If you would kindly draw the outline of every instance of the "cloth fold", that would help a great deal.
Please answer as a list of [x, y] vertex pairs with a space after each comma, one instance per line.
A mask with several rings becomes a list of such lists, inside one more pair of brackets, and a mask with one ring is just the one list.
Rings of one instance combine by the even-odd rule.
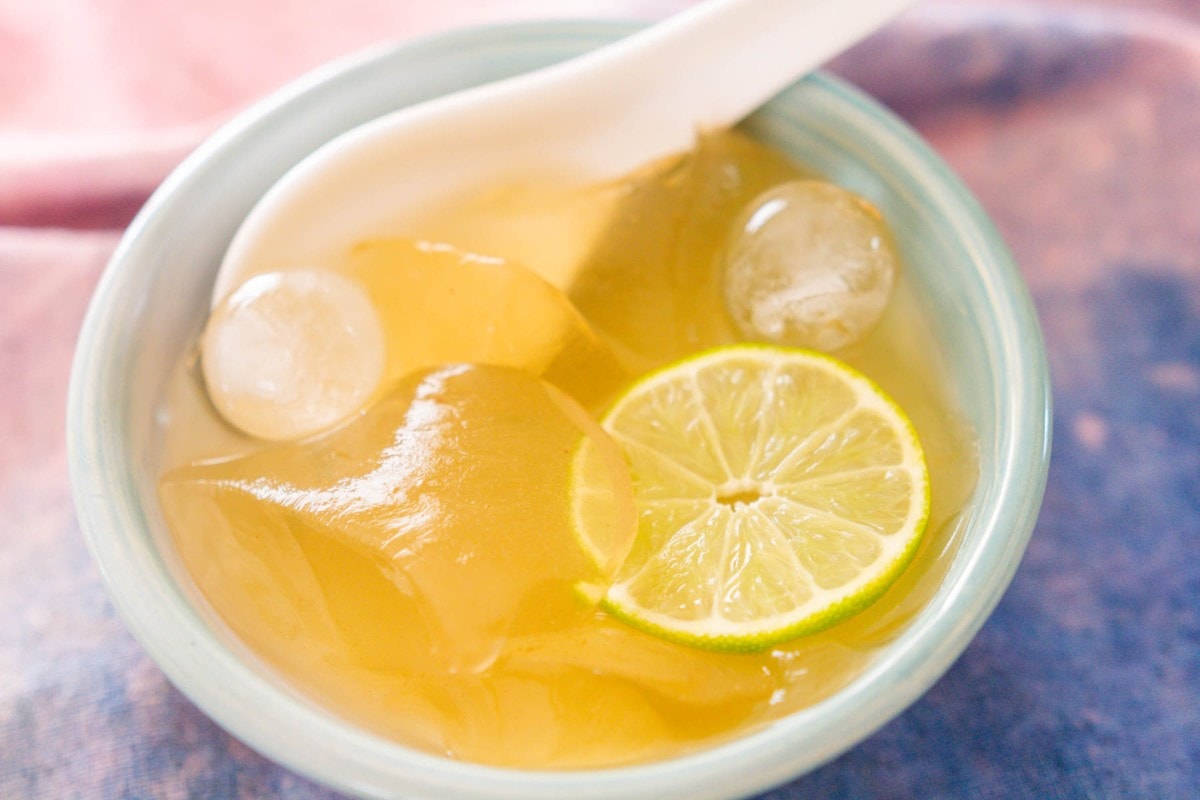
[[367, 48], [464, 25], [546, 18], [630, 18], [651, 21], [686, 8], [695, 0], [515, 0], [507, 3], [481, 0], [429, 3], [358, 0], [345, 3], [311, 0], [284, 3], [217, 0], [200, 4], [159, 4], [138, 0], [46, 0], [0, 0], [0, 226], [121, 229], [159, 181], [196, 145], [239, 110], [290, 81], [330, 61]]

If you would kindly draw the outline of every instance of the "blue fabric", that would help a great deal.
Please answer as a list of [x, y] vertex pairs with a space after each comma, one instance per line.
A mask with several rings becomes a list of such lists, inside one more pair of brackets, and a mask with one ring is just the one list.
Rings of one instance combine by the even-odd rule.
[[[988, 25], [909, 32], [842, 58], [840, 69], [900, 112], [948, 156], [997, 221], [1028, 279], [1043, 324], [1053, 377], [1055, 434], [1045, 503], [1022, 565], [997, 610], [958, 662], [924, 698], [860, 746], [815, 772], [763, 796], [765, 800], [888, 798], [1107, 799], [1183, 800], [1200, 797], [1200, 195], [1189, 175], [1200, 165], [1200, 70], [1194, 53], [1147, 34], [1099, 24], [1104, 16], [1069, 13], [1024, 18], [997, 11]], [[927, 81], [896, 81], [896, 63]]]
[[1097, 337], [1082, 344], [1049, 337], [1055, 363], [1070, 363], [1083, 380], [1057, 377], [1054, 448], [1044, 507], [1025, 558], [1006, 596], [972, 645], [938, 685], [908, 711], [850, 753], [793, 784], [765, 795], [764, 800], [815, 798], [996, 798], [1000, 800], [1131, 798], [1162, 800], [1200, 796], [1200, 259], [1187, 277], [1169, 274], [1159, 265], [1118, 265], [1098, 283], [1071, 295], [1048, 293], [1038, 296], [1042, 316], [1080, 314]]

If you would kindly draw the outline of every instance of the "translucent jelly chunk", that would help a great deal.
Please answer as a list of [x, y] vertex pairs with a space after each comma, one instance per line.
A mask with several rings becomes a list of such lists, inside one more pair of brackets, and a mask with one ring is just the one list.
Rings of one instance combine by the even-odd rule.
[[384, 372], [384, 331], [367, 294], [358, 285], [331, 272], [307, 269], [263, 274], [251, 278], [225, 299], [211, 315], [201, 342], [201, 362], [211, 402], [228, 422], [252, 436], [270, 440], [298, 439], [328, 429], [360, 409], [374, 393]]
[[610, 507], [583, 518], [571, 507], [569, 476], [573, 454], [583, 441], [614, 454], [604, 462], [625, 469], [613, 443], [573, 400], [543, 381], [510, 368], [459, 365], [410, 376], [359, 419], [316, 441], [267, 449], [235, 460], [185, 467], [166, 474], [159, 489], [162, 503], [190, 572], [213, 605], [241, 635], [271, 653], [307, 652], [322, 654], [322, 662], [417, 668], [431, 658], [443, 671], [473, 671], [487, 666], [510, 635], [556, 629], [587, 611], [574, 593], [575, 584], [596, 579], [595, 570], [581, 549], [575, 525], [634, 525], [628, 475], [608, 475]]
[[706, 348], [736, 342], [739, 337], [724, 308], [720, 254], [726, 250], [740, 212], [769, 187], [801, 177], [799, 169], [780, 154], [735, 131], [702, 136], [693, 152], [652, 165], [616, 183], [620, 193], [612, 207], [608, 224], [579, 265], [567, 289], [568, 296], [634, 374], [661, 367]]
[[379, 312], [387, 342], [387, 385], [413, 371], [450, 363], [480, 363], [516, 367], [540, 375], [590, 407], [606, 398], [624, 378], [610, 349], [602, 342], [564, 294], [531, 270], [513, 261], [466, 252], [448, 245], [402, 239], [364, 241], [350, 252], [342, 272], [365, 286]]
[[837, 350], [856, 342], [877, 322], [887, 304], [894, 281], [897, 260], [884, 221], [876, 209], [854, 193], [823, 181], [792, 181], [769, 190], [752, 202], [738, 224], [738, 232], [727, 250], [723, 291], [728, 311], [743, 334], [750, 339], [828, 351]]

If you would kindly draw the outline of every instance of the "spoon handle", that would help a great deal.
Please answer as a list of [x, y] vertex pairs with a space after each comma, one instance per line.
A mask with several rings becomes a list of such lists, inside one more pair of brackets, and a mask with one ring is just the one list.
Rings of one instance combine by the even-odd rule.
[[621, 91], [623, 108], [619, 120], [593, 120], [605, 133], [588, 138], [604, 148], [589, 154], [587, 161], [600, 173], [615, 174], [633, 169], [650, 159], [691, 147], [697, 130], [731, 127], [788, 85], [866, 37], [911, 5], [915, 0], [709, 0], [616, 43], [530, 77], [531, 82], [544, 81], [543, 92], [524, 93], [525, 98], [538, 93], [542, 104], [556, 88], [582, 98]]

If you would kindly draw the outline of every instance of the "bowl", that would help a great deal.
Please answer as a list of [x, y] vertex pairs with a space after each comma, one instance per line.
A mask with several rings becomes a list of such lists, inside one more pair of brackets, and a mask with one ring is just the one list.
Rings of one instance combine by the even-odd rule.
[[508, 798], [731, 798], [759, 792], [811, 770], [855, 745], [913, 703], [952, 665], [984, 622], [1011, 580], [1033, 528], [1045, 484], [1049, 436], [1049, 381], [1043, 342], [1026, 289], [1000, 238], [980, 207], [949, 169], [905, 124], [854, 88], [825, 74], [812, 75], [782, 93], [748, 123], [752, 131], [831, 178], [870, 196], [888, 217], [937, 340], [958, 401], [979, 437], [980, 473], [959, 551], [936, 595], [897, 638], [879, 649], [862, 674], [828, 699], [739, 739], [676, 759], [604, 770], [539, 772], [479, 766], [419, 752], [363, 731], [290, 689], [216, 624], [183, 575], [158, 508], [155, 410], [172, 366], [200, 332], [219, 261], [241, 219], [265, 190], [298, 160], [335, 135], [392, 109], [570, 57], [634, 31], [624, 23], [572, 22], [526, 24], [463, 30], [375, 51], [324, 68], [259, 103], [220, 130], [169, 176], [130, 226], [101, 279], [83, 326], [72, 372], [67, 420], [71, 480], [81, 527], [114, 604], [136, 638], [178, 689], [231, 734], [280, 764], [342, 791], [369, 797]]

